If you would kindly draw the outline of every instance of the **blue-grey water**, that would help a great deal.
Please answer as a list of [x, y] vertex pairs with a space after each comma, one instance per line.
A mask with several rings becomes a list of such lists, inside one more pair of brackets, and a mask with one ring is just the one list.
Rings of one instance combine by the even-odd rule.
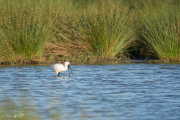
[[[138, 120], [180, 120], [180, 64], [155, 64], [135, 63], [133, 64], [125, 64], [103, 65], [72, 65], [71, 68], [75, 77], [69, 77], [68, 71], [62, 72], [61, 77], [57, 77], [51, 66], [38, 66], [0, 67], [0, 105], [9, 106], [9, 110], [2, 114], [8, 119], [7, 114], [13, 114], [13, 109], [22, 110], [27, 113], [29, 109], [36, 109], [41, 119], [46, 120], [55, 119], [51, 116], [56, 113], [64, 120], [79, 120], [83, 118], [90, 120]], [[12, 101], [19, 107], [13, 108], [8, 100]], [[22, 95], [25, 99], [24, 106], [22, 104]], [[0, 107], [0, 109], [7, 109], [3, 107]]]

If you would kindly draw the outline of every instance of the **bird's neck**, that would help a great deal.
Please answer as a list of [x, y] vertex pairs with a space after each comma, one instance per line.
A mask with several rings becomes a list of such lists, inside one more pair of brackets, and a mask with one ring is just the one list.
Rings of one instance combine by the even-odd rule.
[[65, 64], [65, 70], [69, 69], [68, 68], [67, 64], [66, 66]]

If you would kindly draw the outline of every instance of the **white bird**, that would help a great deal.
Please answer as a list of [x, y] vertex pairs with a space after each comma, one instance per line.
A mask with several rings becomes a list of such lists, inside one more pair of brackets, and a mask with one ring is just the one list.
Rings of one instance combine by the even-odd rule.
[[[52, 65], [53, 68], [57, 75], [58, 77], [60, 73], [61, 72], [66, 71], [67, 70], [69, 65], [70, 65], [70, 62], [65, 62], [65, 64], [64, 65], [59, 63]], [[71, 72], [72, 74], [72, 71]], [[70, 77], [70, 74], [69, 75]], [[72, 75], [73, 77], [73, 74]]]

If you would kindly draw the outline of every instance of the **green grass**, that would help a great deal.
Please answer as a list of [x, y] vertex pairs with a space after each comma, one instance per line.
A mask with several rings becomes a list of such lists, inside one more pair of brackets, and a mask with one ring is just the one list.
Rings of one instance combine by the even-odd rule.
[[[36, 3], [25, 1], [20, 1], [22, 2], [15, 0], [17, 1], [7, 1], [7, 4], [5, 1], [1, 1], [0, 20], [1, 23], [0, 28], [0, 32], [1, 52], [1, 56], [3, 56], [10, 61], [17, 62], [25, 61], [29, 61], [38, 57], [42, 55], [43, 48], [47, 41], [50, 36], [52, 25], [51, 13], [50, 9], [41, 6], [41, 8], [38, 5], [38, 3]], [[45, 9], [43, 11], [42, 8], [43, 8]]]
[[[73, 15], [65, 17], [59, 18], [62, 21], [56, 25], [58, 38], [56, 37], [61, 43], [62, 39], [64, 42], [68, 44], [73, 42], [75, 44], [80, 44], [82, 45], [80, 49], [86, 54], [87, 54], [92, 57], [95, 56], [102, 59], [105, 58], [111, 58], [125, 56], [126, 51], [129, 46], [131, 46], [132, 41], [135, 40], [135, 37], [133, 28], [131, 22], [133, 14], [133, 12], [130, 13], [127, 7], [121, 6], [120, 3], [116, 4], [117, 5], [113, 4], [107, 3], [105, 4], [101, 4], [101, 6], [96, 6], [96, 4], [95, 4], [90, 7], [86, 9], [86, 11]], [[109, 7], [112, 9], [104, 9], [107, 8]]]
[[169, 0], [161, 1], [163, 0], [158, 1], [152, 0], [148, 1], [142, 0], [120, 0], [122, 1], [114, 0], [99, 0], [101, 1], [89, 0], [85, 1], [79, 0], [52, 0], [54, 1], [42, 0], [33, 1], [25, 0], [0, 0], [0, 63], [10, 63], [21, 64], [30, 63], [33, 61], [41, 62], [41, 61], [64, 60], [69, 60], [76, 61], [74, 60], [86, 61], [109, 60], [125, 59], [130, 56], [134, 56], [135, 57], [148, 54], [153, 55], [162, 60], [179, 60], [179, 15], [179, 7], [180, 3], [176, 0], [168, 1]]
[[146, 11], [142, 12], [143, 11], [140, 11], [140, 15], [143, 17], [140, 17], [141, 31], [140, 30], [141, 39], [144, 39], [147, 46], [152, 53], [162, 60], [170, 60], [175, 61], [180, 60], [180, 16], [179, 7], [170, 3], [167, 2], [165, 5], [160, 5], [159, 8], [157, 8], [146, 6]]

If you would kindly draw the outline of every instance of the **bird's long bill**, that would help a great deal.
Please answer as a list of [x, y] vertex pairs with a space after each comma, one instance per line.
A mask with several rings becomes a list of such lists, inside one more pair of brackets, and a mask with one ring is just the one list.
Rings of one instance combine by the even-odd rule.
[[[70, 68], [70, 70], [72, 75], [72, 77], [74, 77], [72, 71], [70, 67], [70, 64], [68, 67], [68, 72]], [[70, 71], [69, 73], [69, 78], [70, 76]]]

